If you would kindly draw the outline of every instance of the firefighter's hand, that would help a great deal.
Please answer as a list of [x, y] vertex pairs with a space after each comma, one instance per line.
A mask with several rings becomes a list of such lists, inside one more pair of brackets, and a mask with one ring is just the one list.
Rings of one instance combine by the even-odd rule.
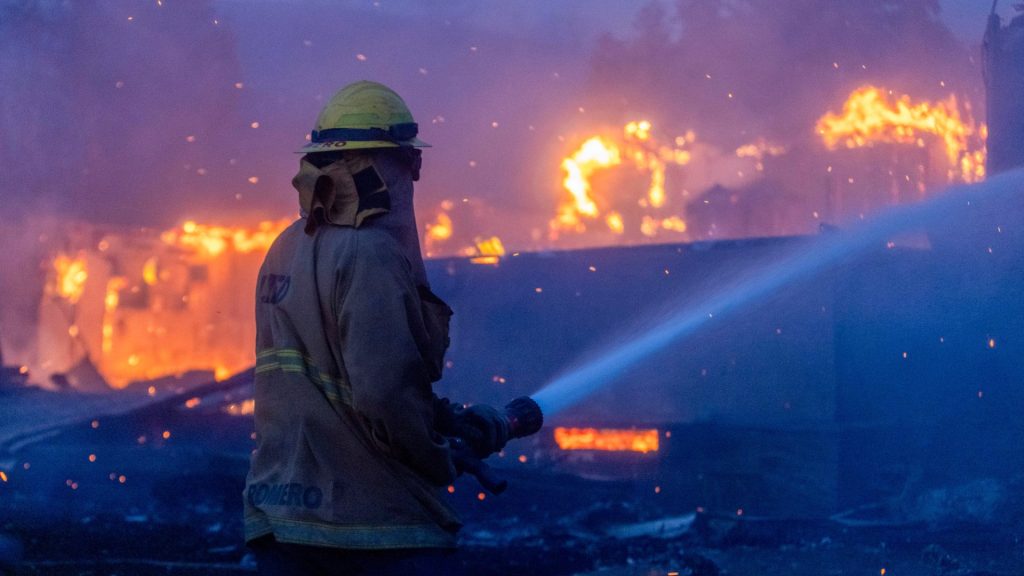
[[448, 437], [449, 447], [452, 461], [458, 477], [467, 472], [467, 469], [471, 467], [470, 460], [476, 457], [468, 445], [461, 437]]
[[507, 487], [507, 482], [494, 474], [488, 465], [475, 455], [463, 439], [451, 436], [449, 440], [452, 460], [459, 475], [469, 474], [475, 477], [482, 487], [493, 494], [501, 494]]
[[500, 410], [488, 405], [473, 405], [462, 412], [461, 417], [462, 423], [459, 434], [479, 458], [484, 458], [503, 449], [509, 438], [508, 420]]

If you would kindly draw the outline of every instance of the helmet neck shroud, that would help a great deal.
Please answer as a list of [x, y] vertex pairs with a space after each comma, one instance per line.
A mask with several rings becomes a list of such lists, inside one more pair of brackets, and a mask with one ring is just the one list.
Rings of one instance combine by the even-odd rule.
[[[420, 246], [413, 199], [414, 181], [418, 176], [419, 166], [419, 150], [408, 148], [393, 148], [346, 152], [326, 152], [305, 155], [304, 160], [327, 175], [337, 173], [330, 167], [337, 162], [353, 161], [355, 155], [360, 156], [361, 163], [370, 160], [375, 182], [369, 182], [369, 176], [361, 176], [367, 169], [351, 176], [357, 190], [362, 186], [366, 192], [375, 192], [375, 196], [381, 194], [378, 190], [384, 187], [388, 203], [386, 211], [372, 215], [362, 222], [358, 227], [383, 229], [398, 242], [411, 267], [414, 279], [417, 285], [429, 287]], [[308, 218], [316, 218], [316, 214], [303, 214]], [[335, 183], [333, 188], [338, 189], [340, 184]]]

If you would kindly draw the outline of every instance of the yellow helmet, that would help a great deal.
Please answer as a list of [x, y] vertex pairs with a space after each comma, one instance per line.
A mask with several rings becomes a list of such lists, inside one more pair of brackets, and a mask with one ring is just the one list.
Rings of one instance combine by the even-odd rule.
[[320, 113], [308, 143], [297, 153], [311, 153], [362, 149], [404, 147], [430, 147], [427, 143], [417, 138], [418, 126], [403, 99], [395, 92], [383, 84], [369, 81], [359, 81], [344, 87], [334, 95]]

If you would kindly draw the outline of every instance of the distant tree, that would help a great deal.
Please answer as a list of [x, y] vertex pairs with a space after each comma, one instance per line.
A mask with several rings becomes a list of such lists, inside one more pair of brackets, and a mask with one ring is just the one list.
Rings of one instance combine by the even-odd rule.
[[695, 127], [700, 137], [731, 145], [760, 135], [786, 140], [808, 136], [817, 116], [840, 105], [847, 94], [861, 84], [874, 83], [926, 97], [946, 96], [951, 90], [967, 94], [980, 105], [980, 76], [970, 60], [970, 54], [941, 22], [938, 0], [860, 0], [852, 3], [827, 0], [677, 0], [673, 15], [655, 2], [639, 12], [632, 35], [624, 39], [603, 37], [592, 58], [589, 92], [603, 95], [596, 106], [610, 121], [637, 114], [657, 115], [675, 131]]

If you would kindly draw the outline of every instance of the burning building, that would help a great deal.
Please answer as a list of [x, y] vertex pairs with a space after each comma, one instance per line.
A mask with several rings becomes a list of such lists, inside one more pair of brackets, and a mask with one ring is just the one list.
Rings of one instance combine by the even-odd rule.
[[[476, 224], [475, 198], [433, 200], [422, 240], [439, 291], [457, 307], [449, 384], [453, 397], [492, 402], [530, 391], [553, 376], [552, 367], [597, 345], [596, 338], [652, 313], [642, 303], [694, 301], [729, 283], [731, 271], [764, 260], [824, 229], [868, 217], [886, 207], [925, 201], [950, 183], [980, 181], [984, 176], [986, 125], [976, 121], [969, 97], [940, 83], [941, 93], [885, 87], [884, 78], [893, 70], [832, 59], [830, 73], [852, 75], [829, 81], [834, 93], [794, 97], [800, 78], [788, 76], [786, 99], [754, 110], [778, 109], [788, 129], [778, 130], [771, 118], [751, 118], [736, 110], [754, 91], [743, 84], [761, 69], [722, 75], [707, 64], [716, 60], [702, 43], [652, 35], [632, 47], [658, 52], [646, 42], [663, 42], [666, 55], [682, 50], [688, 80], [676, 89], [646, 90], [646, 94], [669, 94], [662, 100], [618, 93], [636, 88], [628, 81], [609, 89], [618, 111], [587, 120], [553, 153], [545, 202], [524, 207], [502, 230]], [[252, 288], [261, 257], [286, 220], [223, 227], [190, 220], [165, 232], [80, 224], [65, 226], [46, 257], [32, 350], [18, 357], [43, 384], [93, 391], [194, 371], [219, 379], [252, 366]], [[707, 421], [824, 429], [836, 422], [844, 390], [863, 367], [840, 373], [845, 359], [836, 350], [868, 295], [848, 288], [832, 277], [764, 307], [761, 318], [745, 318], [733, 328], [713, 327], [700, 349], [675, 350], [632, 375], [630, 393], [605, 391], [561, 421], [548, 447], [577, 459], [622, 456], [653, 463], [669, 456], [685, 425]], [[1006, 28], [990, 24], [987, 60], [992, 93], [1013, 75], [1007, 64], [1016, 49], [1015, 23]], [[927, 235], [912, 247], [895, 238], [891, 247], [912, 268], [942, 236]], [[695, 20], [708, 19], [709, 28], [732, 25], [720, 15], [684, 7]], [[205, 178], [209, 169], [190, 156], [184, 169]], [[835, 462], [839, 453], [821, 441], [821, 462]], [[178, 145], [195, 148], [205, 136], [188, 133]], [[717, 126], [700, 117], [705, 110], [724, 111]], [[245, 85], [234, 79], [220, 88], [233, 95]], [[247, 121], [247, 130], [265, 130], [259, 122]], [[1000, 113], [989, 99], [990, 119]], [[848, 305], [837, 300], [840, 291], [850, 297]], [[763, 19], [752, 12], [733, 17]], [[644, 69], [631, 59], [628, 70]], [[524, 358], [503, 357], [507, 349]], [[479, 382], [495, 384], [482, 392]]]
[[190, 221], [160, 234], [154, 231], [113, 232], [96, 226], [78, 225], [67, 230], [64, 245], [51, 262], [39, 311], [37, 355], [39, 371], [82, 390], [100, 391], [108, 384], [118, 389], [134, 382], [199, 370], [220, 379], [253, 365], [251, 346], [240, 345], [256, 338], [250, 317], [253, 304], [252, 288], [263, 254], [288, 221], [263, 222], [252, 228], [211, 226]]
[[850, 93], [839, 112], [825, 112], [815, 123], [816, 140], [807, 139], [794, 146], [759, 157], [756, 178], [739, 186], [715, 185], [686, 205], [694, 237], [712, 239], [813, 233], [822, 225], [835, 226], [863, 218], [887, 207], [923, 201], [952, 183], [981, 181], [984, 177], [986, 125], [974, 119], [970, 102], [961, 102], [953, 93], [938, 102], [924, 101], [867, 84]]
[[[691, 130], [667, 138], [648, 120], [635, 120], [585, 139], [560, 163], [562, 189], [555, 214], [549, 221], [544, 249], [592, 245], [781, 236], [816, 232], [821, 223], [838, 223], [862, 217], [885, 206], [919, 201], [948, 183], [983, 178], [985, 125], [974, 122], [969, 105], [952, 96], [936, 102], [921, 101], [873, 86], [864, 86], [851, 93], [839, 112], [825, 112], [814, 127], [818, 140], [789, 148], [761, 138], [737, 148], [734, 154], [716, 155]], [[205, 370], [220, 378], [251, 365], [251, 351], [238, 343], [252, 341], [250, 292], [238, 287], [251, 286], [262, 256], [286, 220], [245, 227], [214, 226], [190, 221], [160, 234], [146, 229], [118, 233], [82, 224], [63, 229], [47, 266], [44, 294], [39, 309], [35, 360], [28, 362], [41, 375], [57, 374], [54, 385], [96, 390], [193, 370]], [[446, 200], [424, 228], [423, 243], [428, 256], [458, 255], [471, 258], [474, 264], [497, 264], [507, 253], [500, 237], [465, 229], [467, 216]], [[709, 172], [712, 164], [730, 171], [729, 185], [710, 185], [686, 171]]]
[[[961, 68], [969, 59], [944, 48], [931, 3], [750, 2], [678, 2], [682, 33], [667, 31], [651, 9], [632, 40], [604, 39], [587, 90], [509, 91], [552, 62], [528, 57], [530, 76], [513, 75], [491, 58], [519, 40], [452, 42], [459, 24], [442, 26], [444, 59], [418, 47], [438, 33], [378, 35], [374, 16], [361, 19], [344, 41], [361, 44], [344, 73], [403, 70], [380, 56], [395, 51], [426, 61], [414, 63], [440, 167], [417, 191], [432, 287], [455, 308], [448, 368], [438, 392], [459, 401], [501, 404], [638, 338], [676, 309], [711, 301], [751, 269], [770, 276], [782, 256], [838, 234], [882, 211], [937, 199], [949, 184], [976, 182], [1016, 163], [1016, 104], [1021, 20], [990, 23], [986, 44], [987, 126]], [[949, 211], [947, 222], [881, 241], [849, 261], [722, 317], [710, 310], [702, 333], [662, 350], [553, 419], [539, 437], [510, 445], [494, 467], [532, 478], [535, 494], [509, 494], [522, 509], [534, 507], [561, 478], [625, 480], [625, 493], [657, 510], [707, 511], [728, 516], [835, 517], [836, 512], [904, 505], [929, 489], [1020, 475], [1021, 397], [1021, 216], [1019, 207], [986, 204]], [[115, 219], [154, 226], [153, 213], [174, 208], [141, 201], [157, 186], [184, 204], [217, 198], [191, 211], [204, 219], [148, 229], [104, 224], [103, 204], [89, 201], [88, 224], [63, 220], [43, 235], [27, 226], [24, 235], [35, 247], [4, 270], [1, 286], [40, 285], [1, 309], [5, 368], [0, 385], [36, 384], [111, 395], [51, 394], [53, 405], [26, 412], [37, 420], [65, 419], [62, 403], [145, 402], [139, 413], [88, 419], [64, 461], [41, 442], [30, 464], [16, 449], [41, 435], [4, 434], [2, 481], [20, 489], [56, 478], [62, 504], [106, 495], [84, 518], [105, 507], [164, 499], [171, 518], [189, 507], [182, 493], [223, 487], [223, 502], [238, 503], [233, 471], [249, 454], [252, 291], [261, 256], [286, 222], [250, 216], [288, 211], [258, 196], [284, 182], [295, 162], [278, 161], [282, 144], [300, 133], [286, 116], [317, 99], [299, 79], [323, 78], [315, 50], [353, 49], [333, 42], [334, 19], [286, 27], [276, 20], [262, 31], [304, 30], [273, 47], [293, 71], [284, 87], [236, 65], [233, 33], [248, 28], [203, 8], [194, 19], [169, 1], [128, 12], [116, 2], [55, 20], [85, 39], [108, 14], [140, 45], [165, 26], [160, 12], [176, 14], [174, 34], [161, 36], [167, 69], [133, 56], [124, 71], [78, 65], [76, 42], [61, 44], [62, 61], [74, 64], [91, 103], [112, 103], [92, 125], [120, 128], [124, 98], [133, 98], [133, 118], [151, 110], [138, 95], [201, 103], [191, 91], [172, 95], [179, 60], [198, 62], [207, 102], [142, 131], [125, 122], [132, 135], [85, 129], [81, 156], [62, 157], [61, 182], [81, 182], [68, 202], [135, 194]], [[11, 107], [0, 123], [47, 160], [42, 137], [90, 110], [52, 97], [41, 106]], [[238, 377], [166, 399], [160, 382], [191, 371], [204, 380]], [[72, 111], [49, 124], [12, 122], [15, 115], [65, 106]], [[24, 194], [69, 190], [39, 170]], [[221, 48], [220, 65], [188, 57], [192, 46]], [[328, 9], [273, 8], [292, 24]], [[166, 145], [159, 171], [146, 169], [153, 140]], [[466, 99], [447, 102], [453, 77], [465, 78]], [[249, 223], [210, 224], [244, 205]], [[137, 53], [109, 33], [108, 53]], [[178, 42], [193, 27], [209, 37], [209, 43]], [[44, 57], [6, 70], [49, 70]], [[595, 500], [602, 484], [593, 482], [576, 496]], [[26, 406], [34, 393], [18, 390], [10, 405]], [[493, 506], [474, 486], [470, 505]], [[19, 149], [0, 150], [20, 171]], [[160, 475], [151, 492], [144, 475]]]

